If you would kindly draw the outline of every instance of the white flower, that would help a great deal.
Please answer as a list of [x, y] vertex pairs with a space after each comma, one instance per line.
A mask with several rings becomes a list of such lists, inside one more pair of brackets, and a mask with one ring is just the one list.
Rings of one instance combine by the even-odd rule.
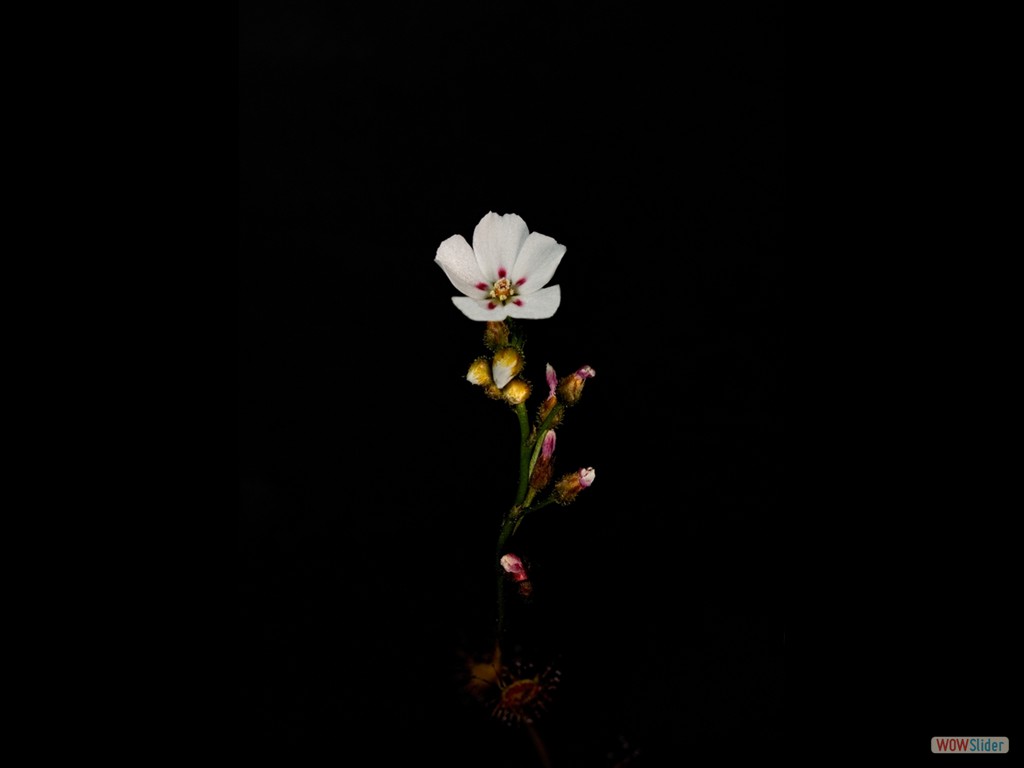
[[560, 289], [558, 285], [544, 287], [552, 277], [566, 250], [551, 237], [535, 232], [530, 233], [524, 220], [516, 214], [499, 215], [491, 212], [483, 217], [474, 230], [472, 248], [462, 235], [455, 235], [442, 242], [438, 248], [435, 259], [455, 287], [464, 295], [452, 297], [452, 301], [470, 319], [480, 321], [500, 321], [508, 317], [539, 319], [551, 317], [560, 305]]

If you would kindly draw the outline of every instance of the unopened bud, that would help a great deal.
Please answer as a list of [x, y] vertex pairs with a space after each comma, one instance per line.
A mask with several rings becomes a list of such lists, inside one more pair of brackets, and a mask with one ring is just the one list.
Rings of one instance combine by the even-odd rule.
[[527, 581], [528, 575], [525, 566], [520, 558], [516, 555], [512, 553], [505, 553], [500, 559], [500, 564], [505, 571], [510, 574], [514, 581], [519, 582]]
[[517, 585], [517, 589], [521, 597], [528, 601], [532, 598], [532, 585], [530, 581], [525, 567], [521, 559], [516, 555], [512, 553], [507, 553], [501, 557], [500, 562], [503, 568]]
[[535, 490], [541, 490], [549, 484], [553, 475], [553, 457], [556, 441], [555, 430], [548, 430], [545, 434], [541, 450], [529, 479], [529, 486]]
[[572, 502], [581, 491], [593, 483], [596, 473], [592, 467], [579, 469], [576, 473], [567, 474], [560, 478], [553, 489], [553, 496], [557, 502], [564, 505]]
[[553, 455], [556, 445], [556, 433], [552, 430], [548, 430], [545, 434], [542, 444], [540, 460], [550, 461]]
[[556, 372], [552, 365], [549, 362], [546, 366], [545, 375], [546, 381], [549, 387], [549, 397], [554, 398], [556, 395], [556, 389], [558, 384], [558, 380]]
[[[538, 423], [544, 423], [551, 411], [557, 403], [557, 397], [556, 393], [558, 384], [557, 372], [549, 362], [546, 366], [546, 379], [549, 389], [549, 395], [538, 407]], [[555, 426], [561, 420], [556, 417], [550, 425]]]
[[[538, 423], [544, 423], [547, 419], [552, 410], [558, 402], [556, 397], [550, 396], [539, 405], [537, 415], [538, 419]], [[552, 419], [549, 426], [557, 426], [561, 420], [560, 415]]]
[[477, 359], [471, 364], [466, 379], [472, 383], [481, 386], [487, 386], [493, 384], [491, 373], [491, 367], [489, 361], [482, 357]]
[[507, 345], [509, 340], [509, 329], [507, 325], [504, 321], [487, 321], [484, 334], [484, 343], [487, 348], [493, 350]]
[[524, 379], [518, 378], [508, 383], [501, 391], [501, 395], [506, 401], [512, 405], [519, 405], [527, 400], [531, 391], [530, 385]]
[[573, 373], [563, 378], [558, 384], [557, 391], [565, 405], [570, 406], [578, 402], [581, 396], [584, 384], [586, 380], [595, 376], [595, 372], [593, 368], [588, 365], [582, 367]]
[[496, 352], [492, 360], [492, 373], [495, 384], [502, 389], [522, 370], [524, 362], [521, 354], [514, 347], [503, 347]]

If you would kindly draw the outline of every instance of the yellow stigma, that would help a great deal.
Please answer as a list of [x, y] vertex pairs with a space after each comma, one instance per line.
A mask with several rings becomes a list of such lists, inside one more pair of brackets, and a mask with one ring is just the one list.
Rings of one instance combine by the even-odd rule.
[[494, 299], [504, 304], [512, 297], [516, 294], [515, 285], [506, 277], [502, 277], [494, 283], [492, 288], [488, 294], [488, 298]]

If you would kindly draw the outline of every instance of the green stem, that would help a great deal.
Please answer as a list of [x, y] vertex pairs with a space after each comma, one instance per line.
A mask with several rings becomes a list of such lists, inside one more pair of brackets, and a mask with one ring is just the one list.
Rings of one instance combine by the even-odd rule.
[[[528, 477], [532, 474], [538, 459], [542, 452], [544, 440], [548, 429], [539, 429], [536, 435], [535, 441], [532, 449], [527, 471]], [[526, 503], [528, 507], [529, 502]]]
[[503, 553], [503, 549], [508, 539], [512, 534], [516, 526], [517, 517], [511, 513], [505, 516], [499, 535], [496, 548], [496, 552], [497, 604], [497, 643], [499, 647], [504, 632], [505, 614], [505, 604], [504, 595], [506, 579], [506, 575], [500, 563], [500, 559]]
[[537, 460], [542, 450], [544, 439], [552, 424], [565, 407], [560, 403], [556, 403], [543, 421], [538, 427], [528, 467], [528, 477], [532, 472]]
[[530, 456], [529, 433], [529, 421], [525, 404], [520, 402], [515, 408], [520, 427], [520, 454], [519, 481], [515, 503], [515, 507], [521, 505], [526, 495], [529, 477], [529, 460]]
[[515, 502], [512, 508], [504, 517], [497, 542], [495, 564], [497, 577], [498, 642], [500, 642], [504, 628], [504, 601], [505, 575], [499, 561], [508, 538], [514, 533], [522, 504], [528, 492], [528, 487], [531, 451], [529, 440], [530, 428], [528, 415], [524, 402], [514, 406], [520, 428], [520, 446], [519, 479]]
[[[504, 632], [505, 616], [505, 573], [499, 562], [509, 538], [514, 534], [527, 510], [522, 508], [529, 489], [529, 476], [540, 447], [543, 436], [563, 408], [562, 404], [557, 403], [548, 414], [538, 429], [536, 445], [530, 443], [530, 425], [526, 407], [523, 402], [514, 406], [520, 428], [520, 447], [519, 478], [515, 503], [503, 520], [497, 543], [495, 556], [497, 605], [497, 643], [499, 647]], [[533, 509], [538, 509], [552, 502], [549, 498]]]
[[544, 508], [554, 502], [554, 496], [548, 496], [545, 500], [532, 507], [524, 508], [520, 514], [514, 519], [511, 533], [513, 536], [528, 514]]

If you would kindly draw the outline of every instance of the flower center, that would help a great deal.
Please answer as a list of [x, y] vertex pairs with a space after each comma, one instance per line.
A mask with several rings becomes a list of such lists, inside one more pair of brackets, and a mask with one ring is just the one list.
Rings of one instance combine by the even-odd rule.
[[504, 304], [512, 297], [516, 295], [516, 289], [514, 284], [506, 277], [502, 277], [493, 284], [492, 288], [488, 294], [488, 298], [494, 299]]
[[513, 681], [501, 691], [501, 704], [512, 711], [521, 712], [529, 708], [533, 702], [542, 695], [542, 687], [536, 679], [522, 679]]

